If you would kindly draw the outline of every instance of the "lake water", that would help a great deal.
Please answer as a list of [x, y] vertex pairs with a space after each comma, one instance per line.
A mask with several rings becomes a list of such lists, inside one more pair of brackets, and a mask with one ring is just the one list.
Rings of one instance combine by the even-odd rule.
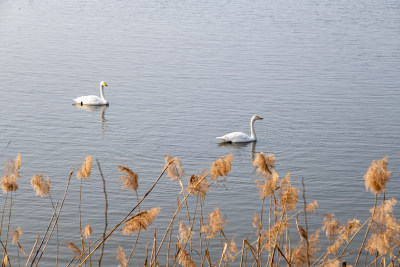
[[[109, 226], [115, 225], [135, 203], [135, 194], [121, 187], [117, 165], [127, 165], [139, 174], [139, 196], [143, 195], [162, 171], [165, 154], [179, 157], [186, 172], [185, 183], [190, 174], [197, 173], [223, 155], [232, 153], [235, 158], [224, 187], [213, 189], [206, 198], [207, 212], [218, 206], [228, 221], [225, 231], [229, 236], [235, 235], [240, 248], [243, 237], [252, 236], [252, 217], [261, 205], [254, 180], [258, 178], [251, 162], [253, 152], [273, 153], [277, 157], [276, 169], [282, 177], [290, 171], [293, 185], [300, 188], [304, 176], [308, 202], [317, 199], [321, 207], [311, 221], [311, 225], [319, 225], [325, 213], [334, 213], [344, 223], [358, 215], [361, 220], [367, 218], [375, 197], [365, 190], [363, 176], [372, 161], [388, 156], [389, 168], [393, 173], [386, 197], [399, 198], [400, 142], [400, 2], [396, 0], [337, 1], [289, 0], [224, 0], [220, 1], [160, 0], [110, 1], [96, 0], [72, 1], [2, 0], [0, 4], [0, 74], [2, 103], [0, 107], [0, 162], [5, 162], [20, 152], [22, 160], [21, 176], [14, 204], [11, 228], [22, 227], [21, 245], [29, 253], [38, 233], [43, 234], [52, 212], [49, 199], [36, 197], [29, 181], [35, 173], [48, 174], [53, 184], [52, 195], [55, 201], [61, 201], [70, 170], [78, 168], [88, 154], [99, 160], [106, 180], [109, 203]], [[143, 208], [162, 207], [161, 213], [138, 248], [138, 254], [133, 260], [134, 267], [143, 264], [144, 247], [152, 240], [153, 228], [164, 229], [176, 206], [176, 196], [180, 189], [179, 184], [163, 178], [143, 204]], [[91, 178], [83, 183], [83, 225], [92, 224], [95, 239], [102, 233], [104, 226], [104, 194], [97, 164], [94, 164]], [[79, 223], [77, 218], [79, 191], [79, 181], [73, 176], [60, 221], [60, 266], [66, 265], [72, 256], [63, 241], [79, 242]], [[233, 131], [249, 132], [249, 120], [254, 113], [265, 119], [255, 122], [258, 143], [239, 146], [219, 146], [215, 137]], [[106, 81], [105, 95], [111, 106], [88, 111], [72, 105], [72, 98], [83, 95], [97, 94], [100, 80]], [[115, 256], [118, 244], [123, 246], [127, 255], [133, 239], [122, 237], [107, 244], [103, 260], [104, 266], [117, 266]], [[55, 244], [47, 248], [40, 266], [54, 266]], [[17, 248], [11, 243], [9, 249], [15, 260]]]

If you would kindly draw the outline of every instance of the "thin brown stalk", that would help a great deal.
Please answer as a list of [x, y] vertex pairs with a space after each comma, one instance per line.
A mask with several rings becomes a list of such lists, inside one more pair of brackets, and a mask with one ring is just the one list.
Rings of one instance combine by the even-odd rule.
[[1, 223], [0, 230], [0, 239], [1, 237], [3, 227], [3, 223], [4, 215], [5, 211], [8, 198], [8, 193], [7, 191], [6, 196], [4, 202], [2, 213]]
[[38, 235], [34, 244], [31, 251], [29, 256], [25, 265], [25, 267], [27, 267], [30, 260], [33, 254], [33, 252], [34, 252], [37, 245], [38, 241], [40, 237], [40, 235]]
[[[154, 228], [154, 237], [153, 241], [152, 254], [150, 258], [152, 263], [153, 262], [154, 262], [155, 266], [157, 262], [157, 254], [155, 254], [156, 246], [156, 228]], [[154, 260], [153, 260], [153, 256], [154, 256]]]
[[360, 248], [360, 250], [357, 256], [354, 266], [355, 267], [357, 266], [360, 256], [364, 247], [365, 242], [367, 238], [372, 225], [373, 217], [374, 219], [377, 203], [378, 193], [376, 193], [375, 196], [374, 206], [373, 213], [369, 222], [364, 238]]
[[[150, 193], [154, 188], [166, 171], [168, 167], [172, 162], [172, 161], [168, 163], [170, 164], [166, 164], [163, 169], [159, 176], [153, 184], [148, 190], [142, 198], [137, 205], [130, 210], [119, 223], [109, 230], [103, 238], [99, 238], [92, 244], [99, 242], [89, 255], [88, 254], [78, 266], [81, 266], [83, 262], [85, 262], [89, 257], [92, 254], [99, 249], [100, 246], [111, 236], [114, 231], [124, 223], [125, 223], [127, 219], [133, 212], [144, 200]], [[102, 240], [102, 241], [99, 240], [103, 239]]]
[[[180, 203], [173, 216], [165, 233], [159, 246], [157, 250], [156, 255], [159, 253], [164, 242], [167, 234], [173, 223], [175, 219], [175, 218], [179, 211], [181, 206], [185, 201], [190, 194], [191, 196], [191, 194], [193, 190], [190, 190], [188, 193]], [[205, 175], [204, 177], [200, 179], [194, 187], [195, 187], [199, 184], [200, 184], [203, 179], [205, 179]]]
[[[82, 190], [82, 185], [83, 181], [82, 180], [84, 179], [80, 179], [80, 188], [79, 201], [79, 205], [78, 210], [79, 210], [78, 214], [79, 218], [79, 225], [80, 231], [79, 229], [81, 242], [82, 247], [81, 251], [83, 252], [83, 258], [85, 254], [85, 246], [83, 236], [82, 220], [81, 209]], [[85, 265], [86, 267], [86, 262]]]
[[310, 266], [309, 246], [308, 235], [308, 230], [307, 217], [307, 213], [306, 206], [307, 208], [306, 199], [305, 191], [304, 176], [302, 179], [303, 194], [304, 210], [305, 229], [306, 233], [305, 238], [306, 241], [307, 257], [308, 266]]
[[[57, 204], [53, 211], [52, 216], [49, 222], [48, 226], [40, 244], [38, 248], [31, 264], [32, 267], [43, 245], [50, 228], [55, 216], [57, 209], [56, 209], [58, 204]], [[41, 258], [41, 257], [43, 254], [46, 247], [45, 245], [44, 248], [40, 256], [39, 257], [38, 261], [36, 265], [37, 265]], [[46, 243], [47, 246], [47, 243], [49, 239], [48, 239]]]
[[166, 267], [170, 266], [169, 265], [169, 257], [170, 247], [172, 236], [173, 228], [171, 228], [169, 238], [167, 250], [167, 262]]
[[11, 192], [10, 197], [9, 212], [8, 223], [6, 235], [5, 247], [7, 248], [9, 232], [11, 221], [11, 214], [13, 203], [13, 192]]
[[[99, 161], [96, 159], [97, 164], [103, 184], [103, 190], [105, 197], [105, 224], [104, 231], [102, 236], [103, 238], [103, 242], [101, 251], [98, 262], [99, 266], [100, 267], [101, 265], [102, 259], [104, 252], [105, 241], [105, 237], [107, 230], [108, 224], [108, 220], [107, 216], [108, 212], [108, 201], [106, 189], [106, 182], [103, 174], [101, 168]], [[89, 254], [91, 254], [90, 252]], [[128, 261], [129, 263], [129, 260]]]
[[347, 249], [350, 244], [355, 237], [361, 230], [366, 224], [368, 222], [372, 219], [370, 218], [368, 218], [359, 229], [355, 232], [351, 238], [347, 243], [343, 250], [338, 258], [339, 260], [343, 257], [344, 253]]
[[[66, 187], [62, 201], [56, 217], [55, 222], [52, 229], [50, 234], [46, 243], [47, 244], [50, 239], [51, 236], [54, 230], [55, 226], [56, 225], [58, 224], [58, 220], [64, 203], [69, 186], [71, 179], [72, 175], [74, 172], [74, 170], [72, 170], [69, 175], [68, 181]], [[32, 266], [35, 260], [35, 259], [34, 259], [31, 266]], [[41, 255], [43, 255], [44, 251], [43, 251]], [[40, 248], [40, 246], [38, 249], [39, 252]], [[36, 254], [35, 258], [36, 258], [37, 254]], [[46, 233], [47, 235], [47, 230]]]
[[244, 254], [245, 240], [247, 240], [247, 236], [246, 239], [244, 239], [242, 243], [241, 258], [240, 267], [244, 266], [243, 265], [244, 258]]
[[140, 234], [140, 230], [137, 234], [137, 236], [134, 244], [132, 248], [129, 256], [127, 262], [129, 265], [129, 262], [133, 254], [138, 241]]

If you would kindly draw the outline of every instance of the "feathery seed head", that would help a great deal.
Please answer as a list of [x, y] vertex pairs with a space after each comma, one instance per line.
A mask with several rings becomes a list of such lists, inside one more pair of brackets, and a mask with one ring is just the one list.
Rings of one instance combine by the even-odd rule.
[[23, 233], [20, 226], [19, 226], [15, 229], [14, 229], [12, 233], [11, 234], [11, 235], [13, 238], [12, 242], [13, 244], [18, 242]]
[[189, 242], [189, 239], [190, 241], [192, 235], [192, 231], [191, 231], [190, 227], [186, 227], [182, 222], [181, 224], [180, 222], [179, 227], [180, 240], [185, 242]]
[[179, 264], [180, 264], [184, 267], [197, 267], [197, 266], [186, 251], [182, 245], [183, 244], [178, 243], [179, 251], [178, 258]]
[[185, 172], [184, 171], [181, 166], [181, 162], [179, 158], [177, 157], [172, 158], [168, 155], [166, 155], [165, 158], [165, 166], [167, 166], [168, 164], [167, 171], [167, 177], [170, 177], [171, 181], [175, 180], [179, 180], [183, 177]]
[[79, 255], [81, 254], [81, 250], [72, 242], [71, 241], [68, 241], [64, 243], [67, 244], [70, 249], [71, 252], [75, 254]]
[[275, 163], [276, 159], [274, 155], [272, 154], [265, 155], [262, 152], [257, 154], [255, 159], [253, 162], [253, 166], [254, 166], [258, 167], [257, 172], [258, 172], [260, 176], [265, 177], [272, 175], [272, 169], [276, 168], [275, 167]]
[[306, 209], [307, 212], [313, 213], [317, 210], [316, 209], [320, 207], [317, 201], [318, 200], [315, 200], [311, 203], [307, 204]]
[[92, 165], [92, 158], [91, 156], [87, 156], [85, 159], [80, 171], [77, 174], [77, 178], [80, 179], [84, 178], [88, 179], [90, 177]]
[[10, 159], [4, 164], [4, 168], [3, 172], [4, 176], [0, 179], [1, 186], [4, 193], [13, 192], [17, 190], [18, 189], [17, 180], [18, 176], [19, 178], [20, 172], [21, 160], [20, 153], [18, 153], [15, 159], [15, 160]]
[[121, 173], [125, 172], [127, 174], [118, 178], [118, 180], [123, 181], [123, 185], [122, 188], [128, 188], [132, 190], [130, 191], [136, 191], [138, 188], [138, 174], [133, 171], [127, 166], [118, 166], [118, 168]]
[[229, 244], [225, 253], [224, 254], [223, 260], [228, 263], [229, 261], [234, 262], [235, 258], [236, 255], [238, 251], [237, 248], [236, 243], [234, 237], [233, 237], [229, 243]]
[[281, 181], [279, 185], [279, 201], [278, 205], [282, 210], [291, 211], [296, 209], [295, 205], [298, 201], [298, 195], [299, 191], [297, 188], [291, 187], [290, 178], [290, 173], [288, 173]]
[[123, 251], [122, 247], [120, 246], [118, 246], [118, 248], [116, 258], [120, 263], [118, 266], [119, 267], [126, 267], [128, 265], [128, 261], [124, 252]]
[[218, 159], [211, 164], [211, 179], [217, 180], [219, 176], [224, 177], [228, 174], [231, 169], [231, 163], [234, 158], [233, 154], [227, 154], [229, 155], [224, 155], [222, 158]]
[[133, 235], [133, 232], [135, 232], [143, 230], [147, 230], [149, 225], [152, 224], [153, 221], [158, 214], [160, 210], [160, 207], [159, 207], [149, 210], [145, 210], [140, 212], [136, 214], [128, 220], [126, 221], [125, 225], [122, 229], [123, 233], [126, 235]]
[[392, 172], [387, 170], [387, 157], [385, 157], [380, 160], [376, 161], [372, 161], [372, 162], [369, 168], [364, 176], [365, 184], [367, 190], [369, 189], [372, 193], [376, 194], [380, 194], [381, 192], [385, 190], [386, 182], [389, 181], [391, 176], [392, 176]]
[[218, 207], [215, 207], [214, 211], [210, 213], [207, 220], [207, 224], [203, 226], [201, 230], [203, 232], [207, 234], [206, 238], [213, 238], [215, 237], [215, 233], [222, 230], [223, 228], [223, 223], [224, 225], [227, 221], [228, 220], [224, 219]]
[[209, 189], [209, 185], [206, 179], [207, 171], [204, 169], [201, 174], [197, 175], [192, 175], [189, 180], [189, 186], [187, 187], [187, 191], [190, 192], [191, 192], [197, 196], [201, 196], [200, 197], [204, 196], [208, 193]]
[[276, 185], [279, 179], [278, 173], [274, 171], [272, 171], [271, 176], [270, 175], [267, 179], [261, 180], [256, 180], [257, 184], [257, 187], [259, 191], [259, 195], [260, 199], [266, 199], [268, 196], [273, 195], [276, 189]]
[[333, 240], [336, 234], [338, 234], [341, 228], [340, 229], [340, 224], [338, 220], [334, 217], [334, 213], [330, 214], [324, 214], [324, 219], [322, 223], [323, 225], [322, 230], [325, 230], [326, 232], [326, 236], [330, 239], [328, 240]]
[[40, 195], [42, 198], [48, 195], [50, 191], [51, 187], [51, 183], [49, 178], [47, 175], [45, 180], [42, 176], [42, 174], [36, 174], [31, 180], [31, 184], [35, 191], [36, 191], [36, 195]]
[[88, 239], [92, 234], [92, 227], [89, 225], [85, 225], [87, 226], [83, 229], [84, 233], [85, 239]]

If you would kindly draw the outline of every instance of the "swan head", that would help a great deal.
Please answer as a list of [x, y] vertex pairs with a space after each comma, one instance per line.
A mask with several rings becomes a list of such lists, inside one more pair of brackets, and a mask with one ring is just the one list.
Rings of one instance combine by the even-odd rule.
[[100, 86], [107, 86], [108, 88], [108, 85], [103, 81], [101, 81], [100, 84]]
[[258, 120], [262, 120], [263, 118], [255, 115], [252, 117], [252, 121]]

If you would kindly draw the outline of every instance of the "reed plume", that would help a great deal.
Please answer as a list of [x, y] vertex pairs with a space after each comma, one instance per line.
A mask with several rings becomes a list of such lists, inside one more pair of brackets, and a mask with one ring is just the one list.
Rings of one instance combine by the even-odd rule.
[[260, 176], [265, 177], [272, 175], [272, 169], [276, 168], [275, 167], [275, 163], [276, 159], [274, 155], [272, 154], [265, 155], [263, 152], [256, 154], [256, 157], [253, 162], [253, 166], [256, 166], [257, 168], [257, 172], [258, 172]]
[[36, 195], [40, 195], [42, 198], [48, 195], [50, 191], [51, 187], [51, 183], [49, 178], [50, 177], [46, 176], [46, 179], [42, 177], [42, 174], [36, 174], [31, 180], [31, 184], [34, 189], [36, 193]]
[[307, 248], [307, 244], [306, 240], [302, 238], [299, 242], [297, 246], [289, 253], [290, 257], [290, 261], [293, 266], [303, 266], [308, 265], [308, 260], [313, 261], [316, 257], [316, 253], [318, 252], [319, 248], [319, 230], [318, 230], [308, 238], [308, 250]]
[[224, 177], [228, 174], [231, 169], [231, 163], [234, 158], [233, 154], [227, 154], [229, 155], [224, 155], [222, 158], [218, 159], [211, 164], [211, 178], [215, 180], [217, 180], [219, 176]]
[[322, 229], [323, 231], [324, 229], [329, 240], [334, 240], [335, 236], [335, 235], [339, 233], [341, 228], [340, 229], [340, 224], [338, 220], [333, 216], [335, 216], [333, 212], [332, 214], [324, 214], [324, 219], [322, 223], [323, 224]]
[[126, 174], [117, 179], [123, 182], [123, 184], [122, 188], [127, 188], [132, 190], [130, 191], [137, 191], [138, 187], [138, 174], [133, 171], [127, 166], [118, 166], [118, 168], [121, 173], [125, 172]]
[[296, 209], [295, 205], [298, 201], [298, 196], [299, 190], [296, 188], [291, 186], [290, 179], [290, 173], [288, 173], [281, 181], [279, 185], [279, 201], [278, 205], [282, 210], [291, 211]]
[[128, 220], [126, 221], [125, 225], [122, 229], [123, 233], [126, 235], [133, 235], [134, 232], [142, 231], [143, 230], [147, 230], [149, 225], [151, 225], [153, 221], [158, 214], [160, 210], [160, 207], [159, 207], [149, 210], [141, 211], [133, 216]]
[[271, 176], [266, 179], [260, 180], [256, 180], [259, 193], [259, 198], [261, 199], [265, 199], [274, 194], [279, 177], [278, 173], [274, 171], [272, 171]]
[[181, 265], [185, 267], [197, 267], [197, 266], [186, 251], [182, 246], [181, 244], [178, 244], [179, 249], [178, 260]]
[[92, 165], [92, 158], [91, 156], [87, 156], [86, 158], [85, 156], [84, 163], [82, 165], [81, 169], [77, 174], [77, 178], [80, 179], [84, 178], [88, 179], [90, 177]]
[[[209, 185], [205, 177], [207, 176], [208, 172], [204, 169], [201, 174], [197, 175], [192, 175], [189, 180], [189, 186], [187, 187], [187, 191], [190, 192], [195, 195], [201, 197], [205, 196], [208, 193], [209, 189]], [[202, 181], [199, 183], [197, 182]], [[197, 187], [196, 185], [197, 183]]]
[[85, 233], [83, 233], [85, 237], [85, 239], [88, 239], [92, 234], [92, 227], [90, 225], [86, 225], [83, 231]]
[[202, 227], [201, 231], [207, 234], [206, 238], [213, 238], [215, 237], [215, 233], [222, 230], [224, 225], [227, 221], [228, 220], [224, 219], [218, 207], [215, 207], [214, 211], [210, 213], [207, 220], [207, 224]]
[[81, 251], [74, 243], [70, 241], [66, 241], [65, 244], [67, 244], [70, 249], [71, 252], [80, 256], [81, 255]]
[[314, 200], [314, 201], [308, 204], [307, 203], [306, 210], [309, 213], [313, 213], [317, 210], [316, 209], [320, 207], [317, 201], [318, 200]]
[[226, 252], [224, 254], [223, 260], [226, 262], [234, 262], [236, 257], [236, 255], [238, 252], [236, 244], [234, 237], [233, 237], [229, 243]]
[[23, 233], [20, 226], [19, 226], [15, 229], [14, 229], [12, 233], [11, 234], [11, 235], [13, 238], [12, 242], [13, 244], [18, 242]]
[[[181, 166], [181, 162], [179, 158], [177, 157], [172, 158], [168, 155], [166, 155], [165, 158], [165, 166], [167, 166], [168, 164], [167, 171], [167, 177], [170, 177], [171, 181], [175, 180], [179, 180], [183, 177], [185, 172], [184, 171]], [[170, 164], [168, 163], [173, 162]]]
[[[393, 249], [400, 244], [399, 233], [400, 235], [400, 226], [397, 221], [393, 214], [393, 207], [396, 203], [398, 201], [392, 198], [383, 202], [382, 205], [378, 206], [375, 211], [375, 214], [372, 219], [372, 228], [373, 232], [368, 242], [366, 247], [367, 251], [371, 254], [375, 254], [377, 252], [382, 255], [388, 254], [392, 254]], [[373, 213], [373, 209], [371, 209], [371, 213]]]
[[17, 190], [18, 189], [17, 178], [19, 177], [20, 173], [21, 160], [20, 153], [18, 153], [15, 159], [16, 160], [10, 159], [4, 164], [4, 168], [3, 173], [4, 174], [0, 180], [1, 186], [2, 184], [2, 189], [4, 193], [13, 192]]
[[179, 230], [180, 240], [185, 242], [189, 242], [192, 236], [192, 233], [191, 228], [186, 226], [185, 224], [181, 223], [179, 225]]
[[380, 160], [376, 161], [372, 161], [372, 162], [369, 168], [364, 176], [365, 184], [367, 190], [369, 189], [372, 193], [376, 194], [380, 194], [381, 192], [385, 190], [386, 184], [390, 179], [391, 175], [392, 177], [392, 172], [387, 170], [387, 157], [385, 157]]
[[118, 246], [118, 248], [116, 258], [120, 263], [118, 266], [119, 267], [126, 267], [128, 265], [128, 261], [126, 256], [121, 246]]

